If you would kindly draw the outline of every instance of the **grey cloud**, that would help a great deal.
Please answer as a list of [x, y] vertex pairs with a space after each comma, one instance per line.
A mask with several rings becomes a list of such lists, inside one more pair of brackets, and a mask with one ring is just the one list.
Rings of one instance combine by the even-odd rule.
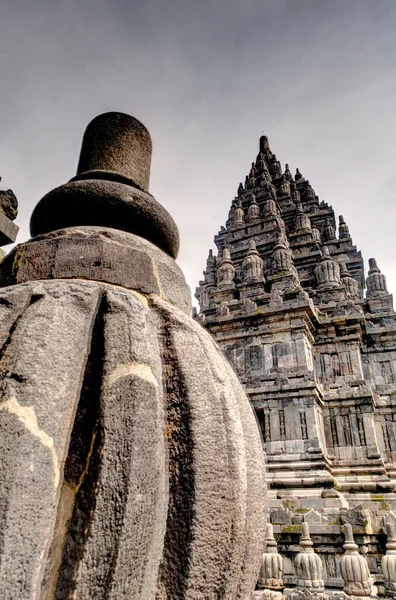
[[393, 225], [396, 215], [394, 158], [396, 74], [395, 60], [396, 4], [391, 0], [244, 0], [150, 0], [26, 1], [4, 0], [0, 26], [1, 126], [0, 169], [4, 185], [14, 189], [20, 200], [21, 241], [28, 237], [28, 220], [34, 205], [45, 192], [74, 175], [83, 128], [94, 115], [107, 110], [123, 110], [141, 119], [149, 127], [154, 143], [151, 191], [169, 209], [179, 225], [182, 242], [180, 261], [192, 288], [197, 284], [214, 234], [226, 218], [230, 202], [256, 153], [259, 134], [264, 130], [280, 160], [299, 167], [321, 196], [346, 218], [355, 241], [367, 259], [375, 255], [392, 289], [396, 291], [396, 259], [393, 249]]

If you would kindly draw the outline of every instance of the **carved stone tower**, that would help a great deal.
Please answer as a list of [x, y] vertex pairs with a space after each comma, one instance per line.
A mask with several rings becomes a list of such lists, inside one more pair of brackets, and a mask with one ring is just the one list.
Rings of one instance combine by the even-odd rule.
[[[220, 345], [242, 382], [256, 411], [264, 439], [269, 473], [271, 518], [280, 551], [285, 555], [284, 578], [287, 583], [297, 583], [291, 560], [295, 556], [302, 520], [309, 524], [313, 542], [323, 561], [325, 586], [338, 588], [343, 586], [339, 564], [343, 541], [341, 530], [343, 523], [351, 523], [357, 543], [368, 543], [367, 559], [372, 573], [380, 582], [379, 559], [385, 549], [381, 544], [385, 516], [396, 520], [396, 447], [396, 316], [384, 276], [372, 258], [366, 280], [362, 256], [354, 244], [344, 217], [339, 217], [338, 236], [334, 209], [317, 196], [309, 181], [297, 170], [294, 178], [287, 164], [283, 173], [279, 161], [270, 149], [267, 137], [261, 136], [257, 158], [234, 199], [226, 222], [214, 239], [219, 257], [210, 254], [204, 276], [195, 293], [200, 305], [199, 320]], [[226, 264], [228, 277], [226, 288], [217, 277]]]

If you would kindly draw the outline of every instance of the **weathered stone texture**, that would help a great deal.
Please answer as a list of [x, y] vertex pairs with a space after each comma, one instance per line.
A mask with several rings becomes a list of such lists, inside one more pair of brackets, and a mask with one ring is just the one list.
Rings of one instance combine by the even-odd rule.
[[129, 233], [105, 227], [93, 227], [83, 226], [59, 230], [35, 238], [19, 245], [11, 251], [0, 267], [0, 281], [2, 285], [10, 285], [34, 280], [75, 278], [100, 281], [122, 286], [142, 293], [159, 295], [189, 314], [191, 310], [191, 295], [182, 273], [175, 261], [153, 244], [142, 238]]
[[344, 218], [340, 216], [337, 237], [334, 209], [317, 196], [309, 182], [297, 171], [294, 178], [287, 165], [283, 173], [280, 163], [271, 151], [266, 136], [261, 136], [258, 156], [231, 204], [227, 220], [214, 237], [218, 252], [217, 257], [210, 249], [203, 278], [195, 293], [201, 307], [197, 319], [217, 341], [247, 391], [260, 423], [268, 464], [271, 517], [280, 550], [292, 567], [285, 575], [287, 585], [296, 583], [293, 561], [303, 520], [310, 524], [313, 541], [323, 559], [325, 585], [341, 587], [339, 559], [342, 549], [341, 526], [353, 521], [354, 533], [366, 537], [371, 561], [379, 563], [383, 550], [384, 519], [396, 512], [396, 316], [384, 277], [374, 259], [370, 259], [367, 279], [361, 254], [354, 244]]
[[31, 233], [33, 237], [67, 227], [90, 226], [109, 227], [117, 230], [130, 232], [148, 240], [156, 245], [175, 259], [179, 249], [179, 236], [176, 224], [167, 211], [148, 193], [123, 183], [93, 179], [87, 179], [82, 181], [72, 181], [51, 191], [40, 200], [32, 214], [31, 221]]
[[152, 146], [150, 134], [142, 123], [130, 115], [117, 112], [109, 112], [98, 116], [90, 122], [84, 134], [78, 167], [78, 178], [90, 172], [89, 178], [108, 179], [121, 176], [127, 180], [129, 185], [148, 191], [149, 185], [150, 170]]
[[0, 298], [3, 347], [0, 367], [2, 400], [0, 406], [4, 448], [1, 459], [3, 560], [1, 570], [2, 598], [34, 598], [42, 588], [43, 598], [120, 599], [245, 598], [257, 578], [265, 520], [265, 487], [261, 444], [254, 416], [232, 371], [207, 333], [178, 309], [154, 295], [146, 297], [125, 289], [92, 282], [58, 280], [27, 283], [2, 289]]
[[152, 141], [144, 125], [129, 116], [111, 112], [95, 119], [87, 128], [76, 178], [46, 195], [35, 208], [30, 226], [35, 239], [16, 247], [0, 266], [0, 415], [2, 430], [0, 441], [0, 587], [3, 600], [208, 600], [245, 600], [258, 578], [266, 518], [266, 488], [264, 454], [255, 415], [236, 376], [211, 337], [190, 316], [189, 292], [182, 274], [172, 259], [177, 255], [179, 240], [176, 224], [164, 208], [147, 192]]

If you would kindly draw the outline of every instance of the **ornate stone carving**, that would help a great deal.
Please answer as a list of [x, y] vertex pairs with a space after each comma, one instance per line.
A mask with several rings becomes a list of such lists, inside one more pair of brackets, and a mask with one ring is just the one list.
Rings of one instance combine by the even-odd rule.
[[272, 260], [272, 271], [275, 273], [282, 271], [290, 270], [293, 265], [292, 254], [291, 250], [287, 247], [287, 243], [283, 236], [279, 234], [276, 244], [274, 248]]
[[366, 560], [362, 555], [358, 553], [358, 546], [355, 544], [351, 524], [347, 523], [344, 526], [344, 535], [345, 539], [344, 548], [344, 553], [340, 560], [340, 568], [341, 574], [344, 580], [344, 591], [347, 595], [354, 596], [368, 596], [372, 595], [373, 580], [370, 574]]
[[229, 248], [225, 248], [223, 252], [223, 257], [221, 261], [217, 272], [218, 289], [229, 288], [235, 288], [234, 278], [235, 274], [235, 269], [232, 262]]
[[337, 239], [336, 235], [336, 231], [332, 224], [332, 220], [328, 219], [325, 226], [323, 230], [322, 237], [323, 242], [325, 242], [336, 241]]
[[247, 214], [247, 219], [249, 223], [251, 223], [255, 221], [260, 221], [260, 209], [258, 205], [254, 195], [252, 194], [250, 203]]
[[239, 200], [238, 198], [236, 207], [233, 214], [233, 226], [236, 228], [243, 227], [245, 224], [245, 216], [244, 211], [242, 207], [242, 202], [240, 198]]
[[301, 202], [297, 202], [296, 207], [296, 214], [294, 224], [295, 222], [295, 232], [311, 232], [311, 223], [309, 218], [304, 212], [303, 207]]
[[[284, 502], [290, 502], [290, 526], [299, 525], [304, 515], [315, 524], [315, 548], [322, 560], [330, 588], [335, 590], [340, 584], [338, 562], [342, 546], [338, 528], [345, 517], [341, 508], [357, 512], [360, 503], [367, 503], [367, 523], [359, 526], [369, 538], [370, 552], [368, 563], [381, 560], [382, 542], [380, 537], [383, 512], [388, 505], [396, 514], [396, 500], [393, 494], [396, 449], [396, 317], [384, 280], [375, 264], [371, 265], [366, 298], [362, 294], [367, 274], [360, 251], [354, 244], [342, 216], [339, 226], [331, 203], [319, 200], [309, 182], [297, 173], [295, 183], [288, 167], [282, 177], [276, 177], [275, 157], [266, 150], [257, 156], [254, 176], [261, 185], [255, 190], [244, 190], [241, 196], [248, 226], [234, 231], [231, 222], [227, 222], [227, 231], [216, 235], [215, 242], [221, 254], [223, 247], [230, 246], [235, 268], [241, 273], [234, 278], [237, 288], [233, 293], [214, 292], [215, 301], [229, 300], [233, 318], [223, 323], [216, 317], [213, 305], [205, 309], [207, 317], [205, 325], [226, 352], [233, 355], [233, 363], [250, 396], [262, 428], [270, 468], [271, 504], [274, 516]], [[243, 282], [243, 263], [250, 239], [256, 239], [267, 283], [249, 288]], [[278, 548], [284, 553], [285, 581], [292, 583], [291, 556], [294, 550], [296, 529], [281, 528], [287, 523], [275, 519]], [[255, 195], [262, 215], [256, 222], [248, 219], [252, 191]], [[341, 499], [320, 496], [336, 483]], [[258, 369], [252, 345], [262, 347], [262, 364]], [[247, 312], [244, 302], [246, 297], [257, 304], [257, 310]], [[318, 594], [307, 590], [299, 590], [300, 598]], [[304, 211], [291, 202], [291, 187], [294, 192], [294, 199], [302, 204]]]
[[258, 583], [258, 588], [266, 588], [274, 590], [279, 590], [284, 587], [283, 576], [283, 557], [278, 553], [277, 544], [273, 532], [273, 525], [268, 522], [266, 529], [266, 548], [262, 556], [261, 565]]
[[345, 263], [340, 263], [340, 273], [341, 281], [345, 288], [347, 295], [353, 298], [360, 298], [360, 289], [358, 284], [356, 280], [350, 275], [347, 267]]
[[341, 215], [339, 217], [339, 239], [350, 239], [350, 234], [349, 229], [345, 221], [344, 217]]
[[297, 587], [303, 589], [309, 589], [310, 591], [323, 592], [324, 590], [324, 584], [322, 576], [323, 567], [320, 557], [313, 551], [313, 544], [310, 536], [308, 523], [304, 522], [301, 524], [302, 530], [302, 534], [300, 540], [300, 545], [301, 549], [294, 560], [294, 564], [297, 580]]
[[[137, 120], [121, 113], [107, 113], [91, 121], [83, 140], [78, 179], [47, 194], [35, 210], [31, 228], [41, 235], [14, 249], [0, 265], [0, 320], [2, 340], [0, 379], [0, 480], [2, 501], [0, 590], [4, 600], [63, 599], [93, 600], [136, 599], [246, 598], [256, 583], [264, 541], [265, 512], [265, 467], [258, 428], [245, 394], [233, 371], [207, 332], [191, 318], [190, 291], [175, 260], [178, 246], [177, 228], [168, 212], [148, 193], [151, 152], [150, 132]], [[221, 272], [228, 279], [232, 264]], [[101, 223], [86, 224], [88, 218]]]
[[260, 138], [260, 143], [259, 141], [260, 147], [260, 152], [262, 152], [267, 155], [271, 153], [269, 144], [268, 137], [264, 135], [263, 134]]
[[287, 181], [292, 182], [294, 181], [293, 178], [292, 174], [289, 168], [289, 164], [286, 163], [285, 166], [284, 177]]
[[321, 244], [321, 236], [320, 231], [316, 228], [312, 228], [312, 235], [314, 242], [318, 243], [316, 244]]
[[243, 279], [244, 283], [249, 284], [256, 283], [264, 280], [263, 273], [263, 261], [259, 255], [257, 250], [255, 240], [249, 240], [249, 249], [247, 255], [244, 260], [242, 264], [243, 268]]
[[290, 185], [287, 179], [283, 176], [282, 178], [282, 182], [279, 189], [279, 193], [280, 197], [287, 197], [291, 198], [291, 194]]
[[387, 295], [388, 293], [387, 289], [386, 278], [381, 272], [377, 265], [376, 259], [370, 257], [369, 262], [369, 267], [368, 276], [366, 280], [367, 292], [367, 297], [373, 297]]
[[309, 183], [307, 180], [307, 184], [305, 190], [305, 195], [308, 201], [309, 200], [314, 200], [315, 198], [315, 191]]
[[249, 298], [247, 297], [243, 299], [242, 308], [244, 312], [249, 313], [254, 312], [257, 308], [257, 304]]
[[291, 188], [292, 199], [295, 204], [298, 204], [301, 200], [301, 196], [299, 191], [298, 190], [296, 185], [292, 183]]
[[273, 172], [273, 177], [276, 178], [280, 178], [282, 175], [282, 171], [281, 164], [277, 159], [276, 155], [274, 153], [272, 164], [271, 164]]
[[395, 524], [389, 521], [386, 525], [387, 540], [386, 549], [387, 547], [386, 553], [382, 558], [381, 563], [382, 569], [385, 579], [384, 585], [386, 590], [390, 596], [395, 597], [396, 595], [396, 539]]
[[228, 302], [226, 301], [222, 301], [217, 307], [216, 312], [217, 316], [222, 317], [228, 316], [230, 315], [230, 311], [228, 307]]
[[328, 247], [323, 247], [322, 251], [322, 255], [321, 262], [317, 266], [315, 270], [315, 274], [318, 288], [329, 287], [327, 288], [341, 286], [340, 269], [339, 265], [330, 255]]

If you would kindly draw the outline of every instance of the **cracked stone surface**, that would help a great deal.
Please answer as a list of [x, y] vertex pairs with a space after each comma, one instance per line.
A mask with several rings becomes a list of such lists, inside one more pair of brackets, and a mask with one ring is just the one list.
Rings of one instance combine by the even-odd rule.
[[0, 290], [0, 421], [2, 430], [0, 472], [2, 503], [0, 549], [1, 558], [0, 581], [4, 600], [51, 598], [164, 600], [191, 599], [245, 599], [256, 582], [263, 542], [265, 518], [265, 483], [261, 441], [253, 412], [234, 373], [207, 332], [182, 311], [157, 295], [140, 293], [107, 283], [69, 279], [31, 281]]

